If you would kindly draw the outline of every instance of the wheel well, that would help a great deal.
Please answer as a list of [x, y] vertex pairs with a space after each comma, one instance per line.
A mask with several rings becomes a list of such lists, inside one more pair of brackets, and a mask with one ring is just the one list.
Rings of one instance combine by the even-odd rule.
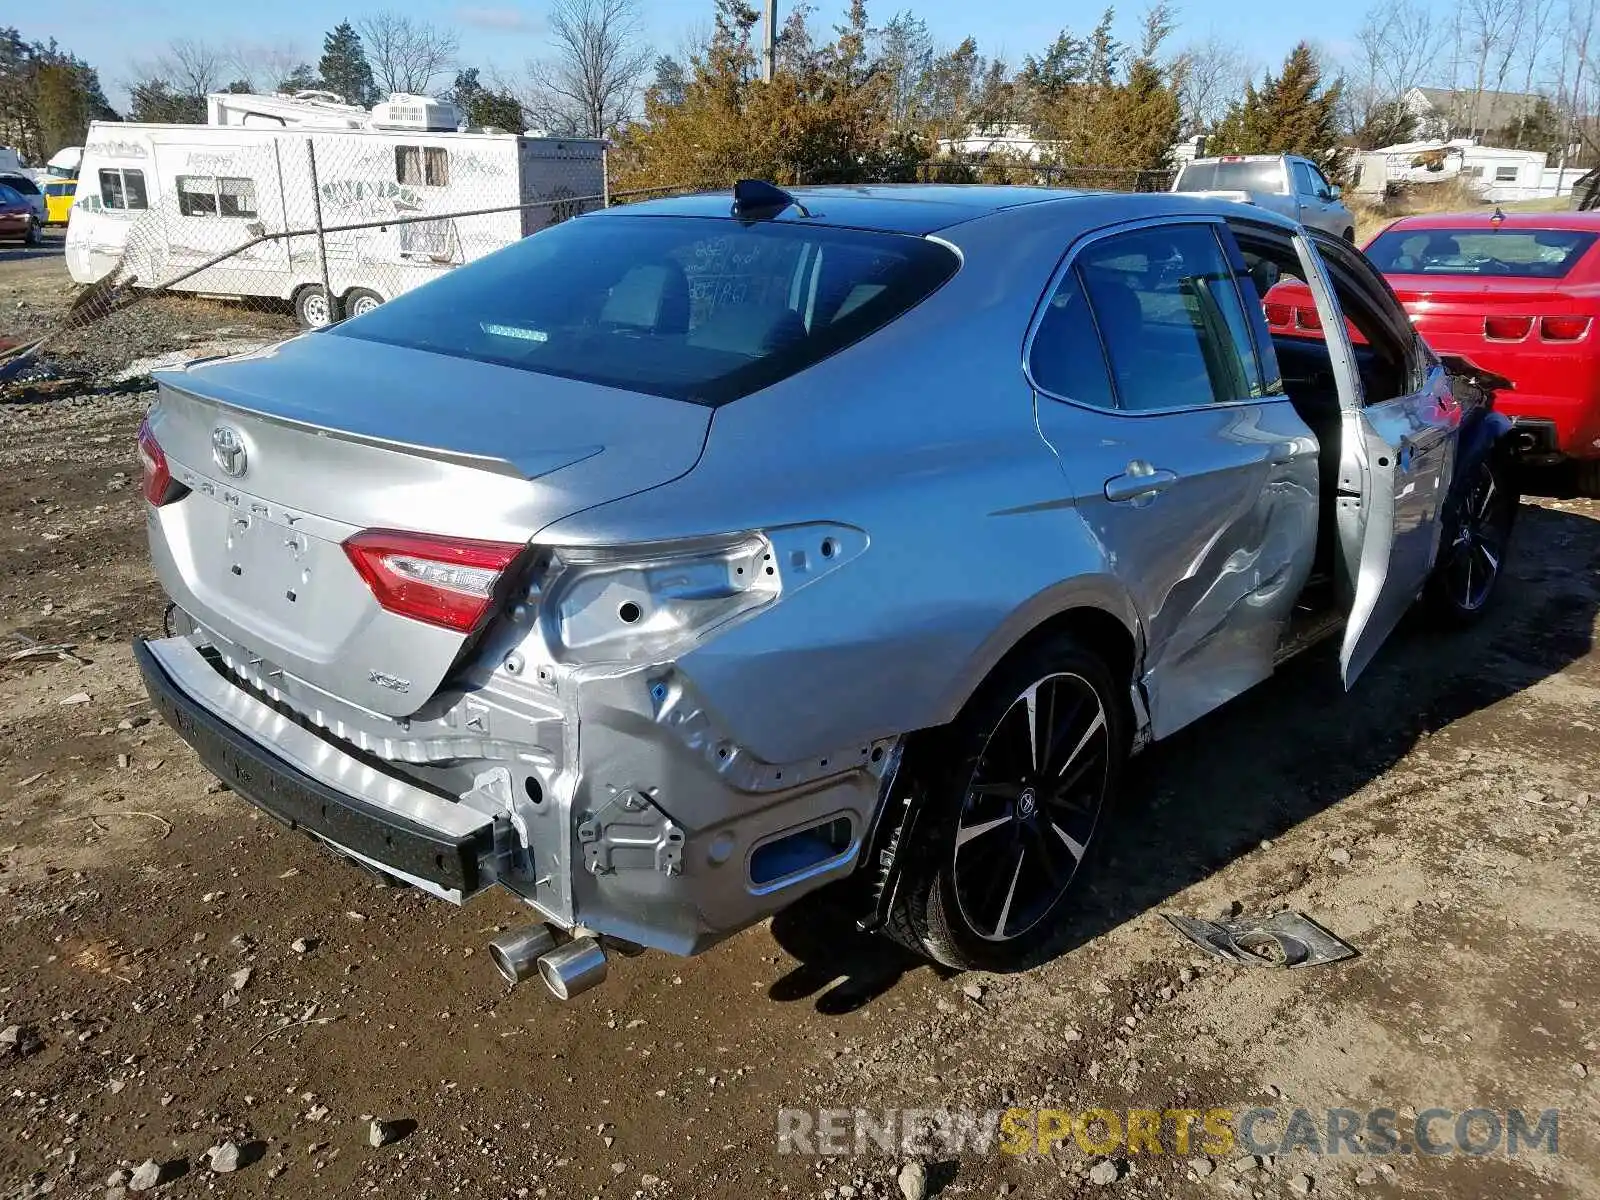
[[1132, 683], [1136, 662], [1137, 648], [1134, 636], [1119, 618], [1103, 609], [1088, 607], [1077, 607], [1064, 610], [1045, 620], [1026, 635], [1002, 658], [1001, 663], [1026, 652], [1039, 641], [1062, 634], [1070, 634], [1104, 657], [1115, 678]]

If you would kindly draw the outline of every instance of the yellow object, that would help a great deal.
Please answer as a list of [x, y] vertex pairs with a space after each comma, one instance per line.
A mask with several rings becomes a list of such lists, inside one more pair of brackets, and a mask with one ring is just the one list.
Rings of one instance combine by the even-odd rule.
[[68, 220], [77, 185], [77, 179], [51, 180], [42, 185], [46, 201], [46, 224], [65, 224]]

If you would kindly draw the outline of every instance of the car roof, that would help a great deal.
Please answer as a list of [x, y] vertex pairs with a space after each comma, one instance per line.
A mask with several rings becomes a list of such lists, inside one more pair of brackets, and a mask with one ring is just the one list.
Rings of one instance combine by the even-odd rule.
[[[798, 186], [784, 189], [804, 207], [809, 217], [792, 206], [768, 219], [784, 222], [808, 222], [898, 233], [922, 235], [1011, 208], [1096, 194], [1072, 189], [978, 184], [883, 184], [877, 185]], [[721, 191], [671, 197], [603, 210], [591, 216], [615, 214], [728, 218], [731, 214], [732, 191]]]
[[1388, 226], [1383, 232], [1401, 229], [1422, 231], [1431, 230], [1490, 230], [1495, 228], [1541, 230], [1564, 230], [1600, 233], [1600, 212], [1520, 212], [1504, 213], [1500, 221], [1495, 221], [1494, 210], [1486, 212], [1478, 211], [1416, 215], [1399, 218]]

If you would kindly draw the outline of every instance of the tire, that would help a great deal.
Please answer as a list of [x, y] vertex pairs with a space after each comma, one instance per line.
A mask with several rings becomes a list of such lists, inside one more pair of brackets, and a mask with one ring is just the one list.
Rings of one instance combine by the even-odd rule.
[[337, 320], [337, 305], [329, 305], [325, 292], [320, 285], [308, 285], [296, 291], [293, 303], [296, 320], [302, 329], [314, 329], [326, 327]]
[[23, 240], [26, 246], [36, 246], [42, 243], [42, 234], [40, 224], [37, 218], [30, 218], [29, 226]]
[[1498, 589], [1520, 498], [1509, 462], [1490, 458], [1479, 462], [1474, 469], [1474, 477], [1445, 523], [1438, 559], [1425, 589], [1425, 601], [1437, 616], [1450, 624], [1463, 628], [1480, 620]]
[[349, 318], [359, 317], [384, 303], [384, 298], [370, 289], [356, 288], [348, 292], [343, 299], [342, 305], [345, 316]]
[[[1059, 918], [1092, 869], [1118, 789], [1131, 738], [1125, 681], [1117, 681], [1103, 659], [1069, 635], [1053, 635], [1002, 661], [950, 726], [927, 733], [909, 749], [905, 766], [925, 805], [913, 841], [903, 849], [905, 865], [884, 932], [911, 949], [956, 969], [1025, 970], [1060, 954], [1070, 930]], [[1065, 789], [1050, 797], [1042, 785], [1056, 783], [1070, 770]]]
[[1573, 477], [1576, 489], [1581, 496], [1600, 499], [1600, 459], [1589, 459], [1585, 460], [1573, 460]]

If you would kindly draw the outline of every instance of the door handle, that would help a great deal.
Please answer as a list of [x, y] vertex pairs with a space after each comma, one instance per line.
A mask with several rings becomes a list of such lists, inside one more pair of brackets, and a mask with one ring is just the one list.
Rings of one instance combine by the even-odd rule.
[[1107, 479], [1104, 485], [1104, 494], [1110, 502], [1124, 502], [1158, 494], [1178, 481], [1178, 475], [1171, 470], [1154, 468], [1148, 463], [1136, 461], [1130, 464], [1125, 473]]

